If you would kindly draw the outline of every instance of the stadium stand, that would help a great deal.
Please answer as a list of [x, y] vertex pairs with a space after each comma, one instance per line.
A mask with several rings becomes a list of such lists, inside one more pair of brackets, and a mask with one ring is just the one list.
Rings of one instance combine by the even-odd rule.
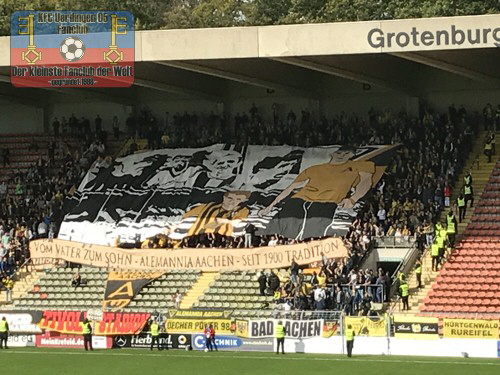
[[[487, 157], [483, 154], [484, 142], [487, 133], [483, 130], [477, 138], [473, 148], [462, 172], [453, 188], [453, 194], [450, 201], [455, 216], [458, 218], [457, 198], [462, 191], [464, 178], [470, 171], [473, 178], [474, 199], [477, 203], [483, 194], [494, 164], [487, 162]], [[392, 308], [399, 313], [414, 314], [418, 313], [420, 307], [424, 301], [436, 280], [438, 273], [432, 270], [432, 259], [430, 255], [430, 251], [425, 251], [420, 259], [423, 271], [422, 276], [423, 288], [417, 289], [418, 284], [414, 270], [408, 274], [408, 278], [410, 289], [410, 310], [406, 311], [401, 311], [401, 305], [398, 299]], [[468, 208], [464, 220], [457, 223], [457, 243], [467, 234], [466, 229], [469, 223], [474, 220], [473, 209]], [[441, 215], [440, 221], [446, 224], [446, 216], [450, 210], [444, 209]]]
[[500, 313], [500, 300], [498, 295], [500, 280], [500, 266], [499, 257], [500, 229], [498, 217], [495, 213], [500, 209], [498, 176], [500, 175], [500, 163], [497, 162], [494, 166], [491, 176], [483, 192], [469, 224], [466, 229], [464, 238], [452, 253], [439, 274], [432, 288], [420, 309], [420, 313], [431, 314], [437, 316], [451, 315], [470, 318], [470, 314], [480, 314], [485, 318]]
[[[76, 287], [70, 284], [76, 270], [69, 268], [56, 268], [49, 270], [33, 283], [31, 290], [25, 295], [8, 308], [17, 309], [27, 309], [40, 310], [47, 309], [48, 306], [62, 310], [70, 310], [76, 308], [101, 308], [103, 303], [103, 297], [109, 270], [89, 267], [80, 267], [78, 271], [82, 279], [82, 284]], [[174, 302], [170, 296], [177, 292], [183, 294], [195, 283], [199, 275], [199, 271], [173, 271], [165, 274], [148, 284], [136, 298], [129, 304], [128, 309], [139, 312], [157, 309], [165, 309], [174, 308]]]
[[234, 310], [235, 316], [262, 317], [266, 317], [270, 315], [269, 306], [273, 300], [273, 296], [261, 296], [259, 293], [258, 283], [256, 282], [258, 275], [256, 272], [221, 272], [199, 300], [194, 306], [195, 308], [212, 309], [219, 309]]
[[[236, 132], [235, 142], [255, 142], [265, 144], [281, 144], [294, 140], [282, 132], [284, 124], [295, 126], [302, 137], [298, 138], [300, 145], [347, 143], [352, 144], [364, 144], [401, 143], [394, 162], [388, 168], [384, 177], [345, 237], [350, 249], [350, 258], [344, 263], [334, 266], [326, 281], [330, 284], [358, 284], [365, 290], [366, 279], [375, 284], [377, 272], [370, 277], [353, 272], [372, 247], [374, 237], [386, 235], [399, 236], [412, 236], [419, 233], [424, 225], [436, 219], [444, 205], [440, 193], [445, 185], [456, 180], [468, 154], [474, 135], [478, 130], [479, 123], [468, 117], [464, 109], [461, 115], [450, 122], [447, 116], [436, 113], [429, 109], [424, 112], [420, 120], [411, 118], [403, 111], [399, 113], [369, 111], [369, 122], [365, 123], [355, 116], [340, 115], [331, 122], [326, 121], [316, 122], [311, 119], [311, 114], [303, 113], [300, 119], [289, 113], [287, 118], [268, 126], [263, 127], [257, 111], [252, 110], [245, 121], [241, 120], [241, 131]], [[260, 296], [256, 273], [231, 272], [213, 275], [213, 281], [192, 293], [182, 305], [198, 309], [215, 308], [236, 309], [247, 316], [269, 316], [275, 297], [271, 295]], [[89, 283], [76, 292], [68, 284], [73, 271], [62, 268], [56, 268], [41, 276], [27, 295], [16, 302], [15, 307], [43, 308], [53, 301], [60, 308], [69, 309], [83, 303], [78, 301], [88, 301], [93, 308], [101, 306], [106, 274], [105, 270], [82, 268], [83, 276]], [[143, 310], [154, 308], [171, 308], [175, 305], [170, 296], [174, 289], [185, 295], [204, 274], [195, 273], [191, 274], [172, 271], [145, 287], [126, 309]], [[147, 140], [115, 141], [120, 154], [129, 152], [131, 143], [144, 147], [157, 148], [158, 142], [145, 129], [143, 135]], [[185, 133], [190, 126], [175, 126], [179, 133], [173, 138], [180, 142], [190, 135]], [[262, 129], [271, 129], [255, 138], [248, 138], [248, 134], [254, 134], [250, 129], [258, 126]], [[335, 296], [333, 287], [327, 289], [327, 297], [331, 302]], [[357, 300], [355, 308], [349, 308], [349, 313], [357, 313], [362, 304]], [[382, 207], [387, 211], [386, 219], [382, 219], [377, 215]], [[438, 140], [443, 140], [440, 148], [436, 146]], [[283, 274], [283, 281], [290, 276]]]

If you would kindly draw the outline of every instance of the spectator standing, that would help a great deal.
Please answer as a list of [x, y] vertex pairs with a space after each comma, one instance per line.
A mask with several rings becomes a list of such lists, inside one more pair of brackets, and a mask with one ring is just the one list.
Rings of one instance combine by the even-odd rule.
[[115, 139], [118, 139], [119, 137], [120, 130], [119, 129], [119, 124], [118, 117], [115, 115], [113, 118], [112, 122], [112, 126], [113, 132]]
[[436, 272], [437, 272], [439, 263], [439, 246], [437, 242], [435, 240], [431, 246], [432, 267], [432, 270]]
[[461, 193], [457, 199], [457, 203], [459, 214], [459, 220], [460, 224], [465, 218], [466, 210], [466, 201], [463, 194], [462, 195]]
[[212, 344], [212, 346], [217, 352], [218, 350], [215, 340], [215, 337], [216, 333], [214, 328], [212, 324], [210, 324], [209, 327], [210, 340]]
[[290, 268], [291, 276], [291, 280], [294, 285], [297, 281], [297, 278], [299, 270], [299, 266], [296, 262], [295, 259], [292, 259], [292, 262]]
[[464, 177], [464, 185], [472, 185], [473, 181], [472, 174], [471, 175], [471, 171], [470, 168], [468, 172]]
[[92, 326], [88, 319], [85, 319], [83, 323], [82, 324], [81, 322], [84, 341], [84, 346], [85, 352], [89, 350], [93, 351], [92, 342]]
[[173, 295], [172, 293], [171, 299], [174, 304], [174, 307], [177, 309], [181, 308], [180, 307], [180, 303], [182, 298], [182, 294], [178, 291], [180, 290], [176, 290], [176, 291]]
[[0, 349], [9, 349], [7, 344], [8, 340], [9, 332], [9, 326], [5, 316], [0, 321]]
[[281, 351], [284, 356], [285, 353], [284, 348], [284, 344], [286, 333], [286, 329], [283, 325], [283, 321], [279, 320], [275, 327], [275, 336], [277, 341], [277, 345], [276, 354], [279, 354], [280, 347], [281, 345]]
[[268, 284], [271, 294], [274, 294], [279, 287], [280, 285], [280, 281], [277, 275], [272, 271], [268, 279]]
[[420, 261], [417, 261], [415, 268], [415, 273], [417, 280], [417, 288], [420, 289], [422, 288], [422, 265]]
[[102, 119], [99, 114], [98, 114], [94, 121], [95, 125], [96, 136], [97, 134], [98, 138], [102, 131]]
[[152, 351], [155, 343], [156, 343], [158, 350], [160, 350], [159, 333], [159, 325], [156, 320], [152, 320], [150, 327], [151, 340], [150, 351]]
[[484, 153], [488, 158], [488, 163], [491, 163], [491, 161], [493, 153], [493, 148], [494, 136], [490, 135], [488, 135], [485, 142], [484, 149]]
[[8, 303], [12, 303], [12, 292], [14, 283], [10, 276], [7, 275], [2, 281], [6, 291], [6, 302]]
[[259, 277], [258, 278], [259, 288], [260, 294], [261, 296], [265, 296], [266, 294], [265, 292], [267, 284], [267, 278], [263, 271], [262, 271]]
[[315, 310], [324, 310], [325, 308], [326, 293], [323, 287], [319, 286], [314, 291]]
[[337, 285], [335, 291], [335, 304], [334, 309], [338, 311], [343, 311], [345, 304], [345, 294], [340, 286], [341, 285]]
[[387, 216], [386, 210], [385, 210], [384, 206], [380, 206], [380, 207], [377, 213], [377, 217], [379, 225], [382, 227], [383, 231], [385, 231], [385, 223]]
[[55, 117], [53, 122], [52, 125], [53, 129], [53, 133], [55, 137], [59, 137], [60, 131], [60, 123], [57, 117]]
[[403, 304], [403, 310], [409, 310], [409, 287], [405, 279], [406, 278], [402, 278], [400, 286], [400, 292]]
[[205, 350], [208, 351], [213, 351], [211, 336], [211, 332], [210, 327], [207, 323], [205, 326], [204, 332], [206, 348]]
[[451, 187], [450, 187], [448, 183], [447, 183], [444, 188], [443, 190], [444, 198], [444, 203], [445, 207], [449, 207], [450, 205], [450, 200], [452, 193]]
[[354, 330], [353, 330], [351, 325], [348, 325], [346, 331], [345, 330], [345, 335], [347, 351], [347, 355], [348, 357], [352, 357], [352, 353], [354, 342], [354, 337], [355, 335]]
[[446, 218], [447, 220], [447, 237], [448, 243], [450, 247], [454, 247], [456, 231], [457, 231], [457, 221], [455, 216], [452, 210], [450, 210]]

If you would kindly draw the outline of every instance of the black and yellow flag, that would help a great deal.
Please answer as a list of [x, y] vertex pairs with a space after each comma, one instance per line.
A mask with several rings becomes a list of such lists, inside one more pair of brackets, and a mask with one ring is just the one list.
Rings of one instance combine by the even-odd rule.
[[143, 287], [164, 274], [164, 272], [137, 271], [135, 272], [109, 272], [103, 302], [103, 310], [118, 311], [127, 306], [134, 297], [140, 292]]

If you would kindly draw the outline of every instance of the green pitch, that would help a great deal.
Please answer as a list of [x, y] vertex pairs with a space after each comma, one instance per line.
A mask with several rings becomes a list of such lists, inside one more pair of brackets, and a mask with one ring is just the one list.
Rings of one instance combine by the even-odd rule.
[[90, 352], [72, 349], [18, 348], [0, 351], [0, 365], [2, 373], [38, 375], [50, 374], [79, 375], [97, 374], [114, 375], [184, 374], [225, 375], [285, 375], [360, 374], [437, 375], [500, 374], [500, 360], [492, 359], [379, 356], [355, 356], [351, 358], [328, 355], [297, 354], [277, 355], [273, 353], [225, 352], [206, 353], [202, 352], [173, 350], [161, 352], [137, 349], [105, 350]]

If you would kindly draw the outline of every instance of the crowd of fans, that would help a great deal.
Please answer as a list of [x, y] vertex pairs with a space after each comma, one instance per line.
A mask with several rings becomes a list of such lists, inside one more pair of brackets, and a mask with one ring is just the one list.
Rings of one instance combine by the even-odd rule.
[[388, 295], [386, 291], [390, 286], [390, 277], [382, 268], [375, 272], [369, 268], [365, 270], [350, 268], [349, 261], [345, 260], [339, 262], [323, 258], [319, 272], [305, 274], [294, 260], [291, 264], [288, 275], [281, 278], [272, 271], [267, 275], [262, 271], [258, 277], [259, 290], [262, 296], [268, 295], [274, 298], [276, 317], [290, 317], [293, 311], [316, 310], [316, 311], [331, 310], [341, 311], [351, 315], [376, 315], [376, 310], [372, 308], [372, 303], [379, 303], [386, 302]]
[[[272, 121], [264, 121], [260, 109], [253, 104], [247, 113], [236, 113], [231, 130], [225, 117], [212, 113], [206, 115], [189, 113], [171, 115], [167, 112], [161, 123], [146, 106], [137, 116], [131, 115], [125, 121], [125, 132], [134, 139], [138, 137], [147, 139], [149, 148], [172, 147], [198, 147], [221, 142], [279, 145], [288, 144], [306, 147], [331, 144], [348, 144], [354, 146], [368, 144], [399, 144], [393, 159], [373, 193], [367, 199], [344, 239], [350, 253], [344, 264], [322, 269], [322, 275], [316, 275], [319, 283], [311, 282], [312, 289], [304, 294], [303, 285], [295, 283], [280, 285], [280, 297], [296, 308], [341, 308], [350, 311], [366, 310], [365, 299], [379, 302], [380, 298], [368, 285], [386, 285], [388, 276], [382, 271], [365, 275], [356, 272], [359, 262], [372, 248], [374, 238], [380, 236], [415, 237], [423, 246], [441, 210], [454, 204], [450, 201], [451, 189], [472, 145], [472, 137], [478, 132], [480, 123], [491, 128], [496, 124], [496, 114], [485, 107], [482, 116], [477, 113], [469, 114], [464, 107], [451, 105], [447, 113], [439, 114], [423, 104], [419, 117], [411, 117], [403, 110], [398, 112], [369, 110], [368, 122], [355, 115], [340, 114], [331, 119], [323, 117], [317, 119], [308, 111], [280, 113], [277, 105], [272, 106]], [[42, 156], [24, 173], [11, 169], [8, 181], [0, 183], [0, 232], [2, 236], [0, 271], [10, 274], [29, 256], [27, 244], [30, 239], [55, 236], [64, 214], [64, 197], [72, 192], [93, 162], [112, 163], [105, 155], [108, 136], [102, 125], [102, 119], [97, 115], [92, 128], [89, 120], [71, 115], [68, 120], [53, 119], [53, 137], [49, 143], [46, 156]], [[140, 247], [154, 248], [195, 247], [241, 248], [248, 246], [243, 237], [226, 237], [216, 233], [187, 237], [177, 245], [166, 236], [160, 235], [146, 241]], [[293, 241], [278, 235], [270, 236], [254, 236], [251, 246], [289, 244]], [[121, 133], [119, 119], [115, 116], [112, 124], [113, 134], [117, 139]], [[45, 153], [33, 138], [29, 152]], [[4, 165], [10, 165], [9, 151], [1, 151]], [[323, 277], [334, 287], [324, 288], [320, 282]], [[78, 137], [79, 141], [68, 144], [69, 135]], [[317, 303], [323, 293], [317, 290], [324, 290], [324, 304]], [[490, 125], [492, 112], [494, 120]]]
[[4, 178], [0, 183], [0, 272], [4, 288], [11, 284], [10, 276], [29, 258], [29, 241], [38, 238], [52, 238], [56, 236], [65, 212], [65, 197], [72, 193], [91, 165], [97, 160], [111, 162], [106, 155], [106, 147], [97, 133], [90, 131], [84, 135], [80, 131], [81, 122], [72, 120], [72, 115], [68, 123], [64, 118], [62, 124], [55, 118], [53, 124], [53, 133], [48, 141], [41, 141], [33, 138], [26, 151], [37, 160], [24, 171], [14, 167], [10, 151], [6, 153], [9, 159], [3, 159], [4, 167], [2, 171]]

